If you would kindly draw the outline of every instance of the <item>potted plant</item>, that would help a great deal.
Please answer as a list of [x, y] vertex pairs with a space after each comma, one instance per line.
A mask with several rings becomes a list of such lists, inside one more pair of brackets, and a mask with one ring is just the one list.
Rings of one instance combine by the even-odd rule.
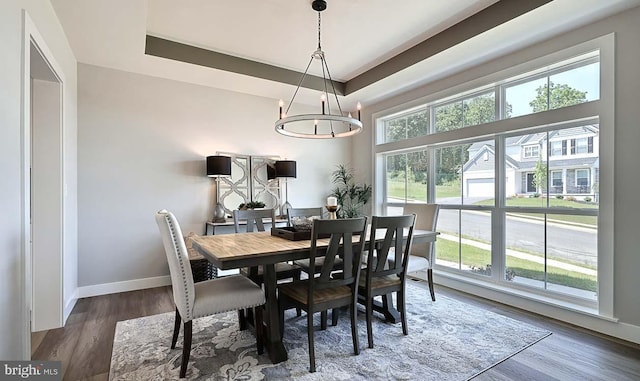
[[247, 203], [241, 203], [238, 208], [239, 209], [241, 210], [254, 209], [264, 208], [265, 206], [266, 205], [262, 202], [258, 201], [251, 201]]
[[370, 185], [356, 183], [354, 179], [353, 171], [341, 163], [336, 170], [332, 173], [332, 182], [336, 186], [330, 196], [336, 197], [339, 208], [337, 212], [338, 218], [352, 218], [361, 216], [363, 207], [367, 204], [371, 196], [372, 190]]

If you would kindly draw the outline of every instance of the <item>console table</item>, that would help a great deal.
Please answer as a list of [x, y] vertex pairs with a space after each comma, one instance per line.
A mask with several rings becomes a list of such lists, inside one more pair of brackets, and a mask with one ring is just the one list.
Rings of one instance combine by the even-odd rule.
[[[234, 224], [233, 219], [226, 219], [225, 222], [217, 222], [207, 221], [205, 224], [205, 235], [215, 235], [216, 228], [230, 227], [233, 228]], [[282, 217], [276, 217], [275, 222], [276, 226], [286, 226], [287, 223], [287, 219]], [[246, 221], [241, 221], [239, 225], [246, 225]], [[266, 225], [270, 225], [267, 221], [271, 219], [265, 219], [264, 221]], [[270, 229], [270, 226], [267, 228]]]

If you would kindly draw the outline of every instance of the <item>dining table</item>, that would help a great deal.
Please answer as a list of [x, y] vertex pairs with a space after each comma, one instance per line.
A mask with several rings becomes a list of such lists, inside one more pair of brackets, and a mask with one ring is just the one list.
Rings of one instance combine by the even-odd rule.
[[[265, 294], [266, 298], [264, 318], [264, 327], [266, 335], [265, 346], [273, 363], [277, 363], [288, 360], [287, 352], [281, 338], [277, 293], [277, 286], [275, 266], [278, 263], [310, 258], [311, 240], [307, 239], [293, 241], [267, 232], [197, 236], [189, 237], [192, 241], [192, 247], [218, 268], [224, 270], [250, 267], [263, 266]], [[378, 305], [379, 310], [384, 314], [388, 321], [394, 322], [398, 320], [398, 313], [393, 306], [390, 296]], [[413, 229], [413, 242], [434, 242], [439, 233], [431, 231]], [[317, 240], [317, 247], [321, 250], [328, 246], [329, 238]], [[375, 241], [382, 241], [384, 237], [384, 231], [376, 234]], [[354, 244], [359, 243], [359, 239], [353, 237]]]

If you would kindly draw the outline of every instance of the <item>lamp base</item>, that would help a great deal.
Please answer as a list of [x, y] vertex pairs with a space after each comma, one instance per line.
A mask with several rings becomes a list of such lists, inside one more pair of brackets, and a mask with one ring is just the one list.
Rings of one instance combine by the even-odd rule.
[[288, 201], [284, 201], [286, 202], [282, 204], [281, 208], [281, 212], [282, 216], [287, 216], [288, 214], [288, 210], [292, 208], [292, 206]]
[[218, 203], [215, 208], [214, 211], [213, 218], [212, 222], [226, 222], [225, 211], [222, 205]]

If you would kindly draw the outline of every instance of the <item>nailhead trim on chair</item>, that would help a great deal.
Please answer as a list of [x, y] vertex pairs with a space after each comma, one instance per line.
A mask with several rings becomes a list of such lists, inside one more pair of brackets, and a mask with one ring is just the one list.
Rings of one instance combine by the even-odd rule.
[[172, 222], [168, 214], [165, 214], [165, 218], [169, 226], [175, 250], [177, 254], [178, 262], [180, 266], [181, 273], [183, 280], [183, 285], [185, 293], [185, 299], [187, 316], [182, 316], [183, 321], [186, 322], [193, 320], [192, 313], [192, 308], [194, 307], [189, 305], [190, 295], [190, 291], [187, 286], [187, 279], [184, 260], [183, 262], [183, 257], [180, 252], [180, 247], [177, 240], [178, 235]]

